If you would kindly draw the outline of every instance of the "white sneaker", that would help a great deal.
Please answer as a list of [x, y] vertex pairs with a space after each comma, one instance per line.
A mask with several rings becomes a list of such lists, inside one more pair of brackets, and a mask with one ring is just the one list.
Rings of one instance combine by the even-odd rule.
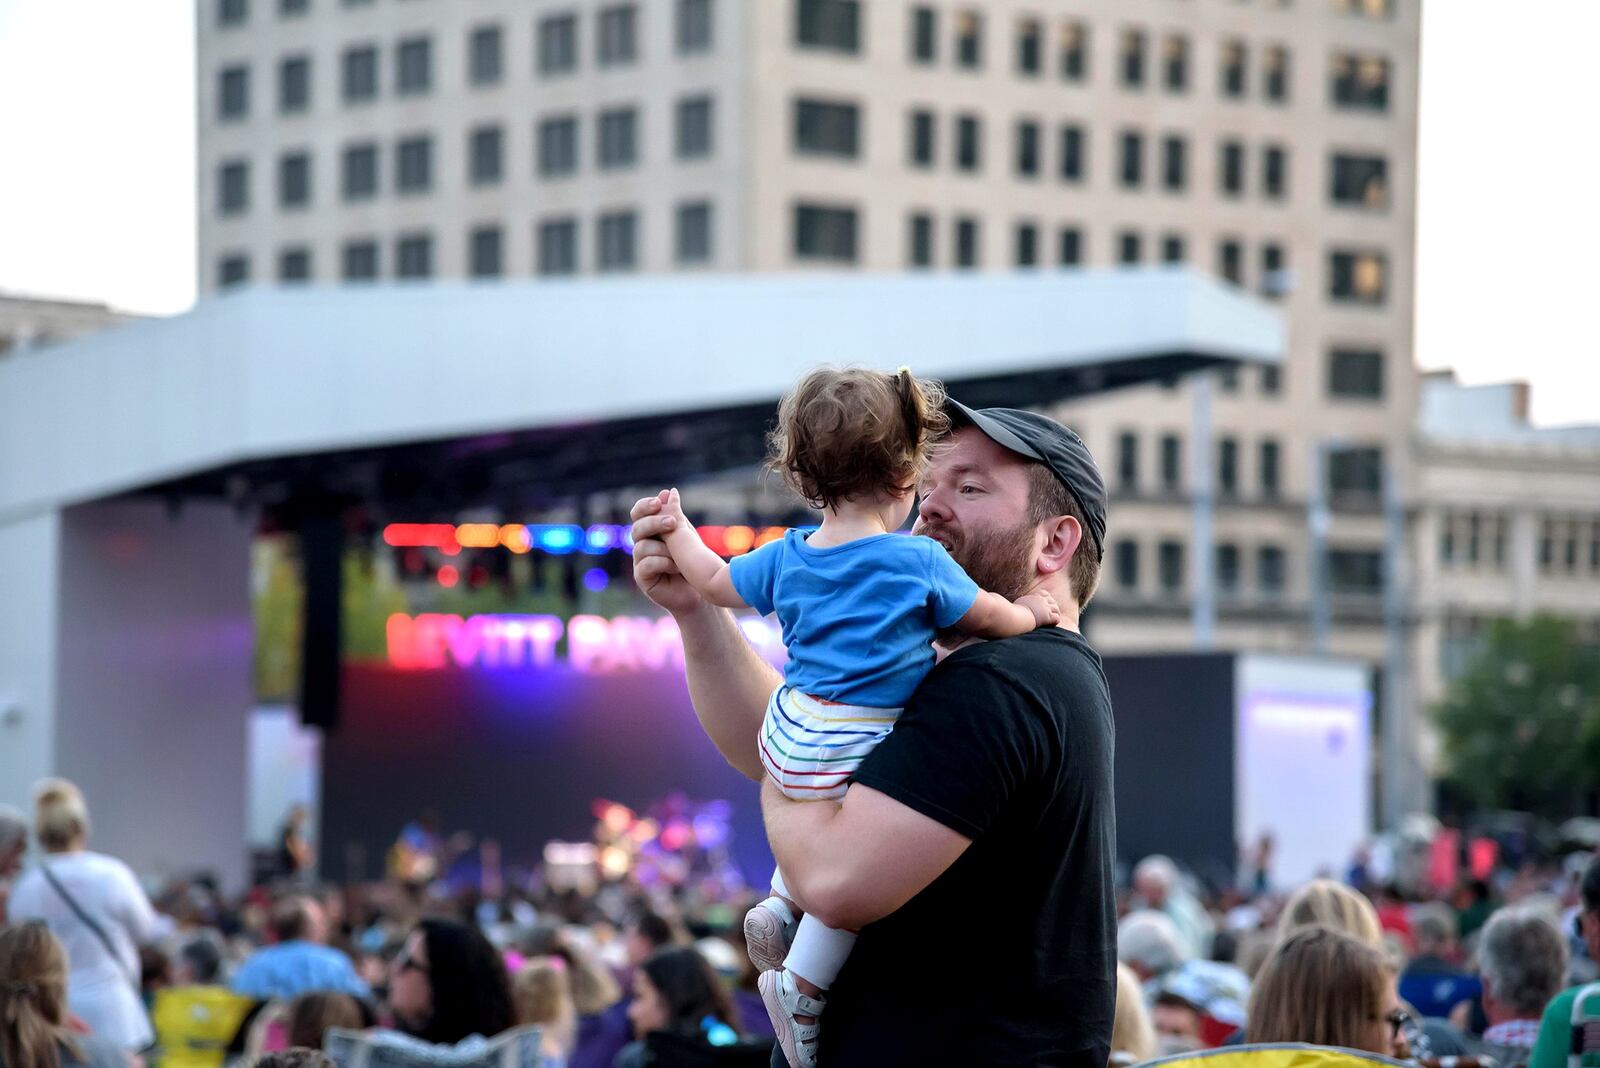
[[786, 969], [764, 971], [759, 978], [758, 986], [781, 1048], [791, 1068], [816, 1068], [820, 1022], [804, 1024], [796, 1020], [796, 1014], [810, 1016], [819, 1021], [826, 999], [810, 997], [799, 990], [791, 973]]
[[772, 896], [750, 909], [745, 916], [743, 927], [749, 958], [760, 973], [781, 969], [787, 956], [798, 926], [798, 918], [781, 897]]

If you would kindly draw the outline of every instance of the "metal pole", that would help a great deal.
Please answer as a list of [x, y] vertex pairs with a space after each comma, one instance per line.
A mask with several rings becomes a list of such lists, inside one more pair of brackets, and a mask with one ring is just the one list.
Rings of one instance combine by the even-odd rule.
[[1382, 478], [1385, 525], [1385, 555], [1383, 595], [1383, 612], [1385, 639], [1385, 674], [1382, 734], [1382, 816], [1385, 827], [1394, 828], [1414, 808], [1422, 805], [1411, 747], [1410, 692], [1405, 624], [1405, 515], [1396, 465], [1386, 455]]
[[1208, 373], [1193, 377], [1192, 411], [1191, 487], [1193, 496], [1191, 569], [1193, 578], [1192, 623], [1194, 648], [1207, 651], [1213, 647], [1216, 618], [1216, 596], [1214, 570], [1214, 525], [1215, 497], [1213, 485], [1214, 444], [1212, 426], [1212, 378]]
[[1325, 654], [1329, 651], [1331, 624], [1327, 542], [1331, 521], [1326, 478], [1326, 454], [1330, 443], [1313, 439], [1310, 454], [1310, 477], [1308, 501], [1309, 567], [1312, 647], [1318, 654]]

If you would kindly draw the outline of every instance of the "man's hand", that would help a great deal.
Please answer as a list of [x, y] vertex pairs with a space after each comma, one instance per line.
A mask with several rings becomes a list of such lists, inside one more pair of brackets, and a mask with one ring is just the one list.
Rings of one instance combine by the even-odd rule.
[[[709, 605], [680, 573], [662, 538], [668, 532], [676, 528], [680, 520], [668, 512], [669, 490], [663, 490], [658, 495], [641, 499], [631, 508], [634, 570], [634, 578], [637, 585], [653, 602], [675, 616], [689, 615]], [[683, 515], [679, 506], [677, 516]]]
[[1017, 599], [1015, 603], [1033, 612], [1036, 627], [1053, 626], [1060, 622], [1061, 615], [1058, 603], [1048, 591], [1036, 590]]

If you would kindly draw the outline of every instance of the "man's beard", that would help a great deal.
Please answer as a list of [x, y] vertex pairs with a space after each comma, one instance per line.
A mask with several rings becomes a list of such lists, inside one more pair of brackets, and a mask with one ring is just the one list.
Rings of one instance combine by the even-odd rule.
[[[934, 523], [922, 523], [913, 533], [934, 537], [946, 544], [952, 557], [978, 586], [1013, 601], [1028, 589], [1035, 577], [1032, 559], [1035, 524], [1026, 522], [1009, 529], [955, 532]], [[941, 640], [962, 634], [952, 628], [940, 633]]]

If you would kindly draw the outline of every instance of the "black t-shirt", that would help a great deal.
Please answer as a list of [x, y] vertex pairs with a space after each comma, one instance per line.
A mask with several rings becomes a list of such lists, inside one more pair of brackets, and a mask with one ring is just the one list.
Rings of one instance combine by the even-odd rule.
[[926, 677], [892, 732], [864, 762], [853, 779], [969, 837], [973, 843], [949, 869], [897, 912], [865, 928], [831, 992], [822, 1022], [818, 1062], [826, 1068], [856, 1065], [1051, 1065], [1104, 1068], [1108, 1059], [1116, 986], [1113, 769], [1114, 729], [1109, 693], [1098, 656], [1078, 633], [1044, 627], [1019, 637], [968, 646], [950, 655]]

